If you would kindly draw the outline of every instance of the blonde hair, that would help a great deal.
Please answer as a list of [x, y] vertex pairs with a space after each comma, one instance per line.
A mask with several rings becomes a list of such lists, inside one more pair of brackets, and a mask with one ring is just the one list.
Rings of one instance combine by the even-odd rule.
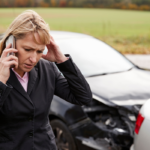
[[[7, 39], [10, 35], [12, 35], [17, 39], [15, 40], [19, 39], [24, 38], [27, 34], [37, 32], [40, 38], [41, 44], [45, 44], [45, 45], [50, 43], [50, 36], [49, 31], [50, 31], [49, 27], [39, 14], [32, 10], [26, 10], [14, 19], [14, 20], [10, 25], [4, 35], [1, 41], [0, 42], [0, 56], [5, 48], [5, 43]], [[38, 42], [36, 40], [34, 33], [34, 39], [37, 44]]]

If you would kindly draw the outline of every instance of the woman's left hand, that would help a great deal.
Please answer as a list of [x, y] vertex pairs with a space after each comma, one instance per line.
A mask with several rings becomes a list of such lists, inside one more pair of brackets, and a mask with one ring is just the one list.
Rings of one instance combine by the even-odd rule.
[[63, 62], [67, 60], [68, 58], [61, 52], [59, 47], [55, 42], [52, 36], [50, 38], [50, 44], [46, 45], [48, 50], [47, 54], [45, 55], [43, 54], [42, 56], [43, 58], [52, 62], [62, 63]]

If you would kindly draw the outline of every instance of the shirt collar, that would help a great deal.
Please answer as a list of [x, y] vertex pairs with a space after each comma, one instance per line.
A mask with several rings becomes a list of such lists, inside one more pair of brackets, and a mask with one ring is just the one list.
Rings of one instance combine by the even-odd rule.
[[30, 73], [26, 72], [25, 73], [23, 77], [21, 77], [14, 69], [13, 67], [12, 70], [18, 78], [24, 81], [26, 81], [27, 78], [28, 80], [28, 74]]

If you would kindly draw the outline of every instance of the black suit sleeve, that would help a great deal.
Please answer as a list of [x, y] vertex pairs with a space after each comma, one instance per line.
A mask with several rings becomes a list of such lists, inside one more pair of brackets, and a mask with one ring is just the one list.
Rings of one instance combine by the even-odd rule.
[[10, 85], [6, 85], [0, 81], [0, 110], [3, 105], [5, 100], [8, 96], [13, 87]]
[[[56, 63], [57, 67], [53, 64], [54, 69], [56, 78], [55, 79], [55, 92], [54, 94], [58, 96], [71, 103], [79, 105], [85, 105], [92, 101], [92, 95], [91, 90], [87, 82], [76, 65], [73, 62], [72, 58], [68, 55], [65, 56], [69, 56], [69, 59], [63, 63], [57, 64]], [[57, 68], [58, 66], [59, 70]], [[58, 71], [60, 70], [61, 72]], [[61, 73], [62, 71], [62, 75]]]

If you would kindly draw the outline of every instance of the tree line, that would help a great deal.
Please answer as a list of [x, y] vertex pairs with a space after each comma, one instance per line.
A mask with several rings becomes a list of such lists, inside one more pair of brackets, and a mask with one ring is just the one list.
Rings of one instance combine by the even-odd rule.
[[94, 8], [108, 8], [125, 9], [144, 10], [150, 10], [150, 0], [0, 0], [0, 7], [77, 7]]

